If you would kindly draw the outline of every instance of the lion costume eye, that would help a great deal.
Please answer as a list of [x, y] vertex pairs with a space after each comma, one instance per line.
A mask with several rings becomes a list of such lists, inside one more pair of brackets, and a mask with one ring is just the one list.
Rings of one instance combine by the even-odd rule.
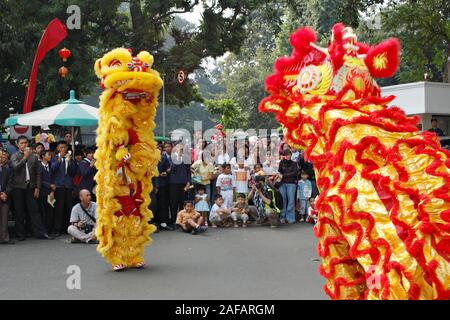
[[111, 68], [112, 67], [117, 68], [122, 66], [121, 62], [119, 60], [115, 59], [111, 61], [108, 66]]
[[321, 73], [318, 67], [314, 65], [310, 65], [303, 68], [302, 69], [299, 74], [297, 78], [297, 87], [299, 91], [303, 94], [308, 92], [314, 89], [319, 85], [321, 77]]

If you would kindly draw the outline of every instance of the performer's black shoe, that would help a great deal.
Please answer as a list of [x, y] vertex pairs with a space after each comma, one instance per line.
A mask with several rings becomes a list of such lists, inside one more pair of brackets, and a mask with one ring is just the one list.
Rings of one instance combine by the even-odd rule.
[[36, 239], [47, 240], [54, 240], [54, 237], [47, 235], [49, 234], [45, 234], [41, 236], [36, 237], [38, 238]]
[[15, 244], [15, 241], [10, 239], [11, 240], [5, 241], [0, 242], [0, 244], [11, 244], [9, 245]]
[[169, 231], [174, 231], [174, 227], [170, 225], [166, 225], [168, 224], [164, 225], [166, 226], [160, 225], [160, 230]]

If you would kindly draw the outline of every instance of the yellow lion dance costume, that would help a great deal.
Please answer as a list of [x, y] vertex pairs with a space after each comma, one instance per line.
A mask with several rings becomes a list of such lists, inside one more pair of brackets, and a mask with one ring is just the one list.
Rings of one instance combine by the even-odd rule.
[[340, 24], [333, 26], [333, 37], [327, 49], [317, 46], [315, 32], [307, 27], [293, 33], [290, 40], [294, 49], [291, 56], [279, 58], [275, 64], [275, 73], [266, 79], [266, 89], [271, 94], [260, 103], [261, 112], [273, 112], [285, 129], [285, 137], [290, 143], [305, 149], [305, 158], [314, 163], [320, 195], [316, 203], [320, 217], [314, 231], [320, 240], [318, 250], [323, 262], [319, 270], [327, 280], [324, 290], [332, 299], [450, 299], [450, 153], [442, 148], [435, 134], [428, 132], [418, 133], [416, 117], [407, 117], [401, 109], [387, 106], [395, 97], [382, 97], [374, 78], [391, 77], [398, 67], [400, 46], [396, 39], [389, 39], [375, 46], [359, 43], [352, 29]]
[[155, 230], [154, 226], [148, 223], [154, 215], [148, 210], [152, 188], [151, 178], [157, 175], [157, 164], [160, 158], [154, 139], [153, 130], [155, 126], [154, 120], [157, 106], [157, 97], [163, 83], [158, 73], [152, 69], [153, 58], [146, 50], [133, 57], [130, 49], [119, 48], [111, 51], [96, 61], [94, 69], [101, 82], [104, 91], [100, 98], [99, 121], [97, 143], [98, 148], [95, 154], [97, 173], [95, 178], [97, 183], [96, 189], [98, 209], [98, 218], [96, 232], [99, 243], [97, 250], [113, 266], [113, 270], [118, 271], [128, 268], [140, 268], [144, 266], [144, 248], [151, 241], [150, 236]]

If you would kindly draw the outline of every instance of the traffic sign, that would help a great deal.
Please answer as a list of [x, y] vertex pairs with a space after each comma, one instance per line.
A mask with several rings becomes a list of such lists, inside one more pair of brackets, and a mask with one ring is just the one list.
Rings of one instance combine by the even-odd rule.
[[183, 70], [180, 70], [178, 73], [178, 81], [180, 85], [183, 84], [186, 78], [186, 76]]
[[26, 126], [14, 125], [16, 126], [11, 126], [10, 135], [10, 139], [17, 139], [19, 136], [24, 135], [28, 138], [31, 139], [32, 137], [32, 127], [30, 126]]

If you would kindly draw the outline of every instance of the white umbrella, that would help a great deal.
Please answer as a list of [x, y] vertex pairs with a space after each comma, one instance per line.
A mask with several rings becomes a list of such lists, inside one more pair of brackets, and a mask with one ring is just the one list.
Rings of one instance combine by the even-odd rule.
[[5, 119], [5, 125], [10, 126], [16, 125], [39, 126], [48, 126], [54, 124], [62, 126], [72, 126], [72, 146], [74, 147], [74, 126], [94, 126], [98, 124], [98, 108], [93, 107], [75, 99], [75, 91], [70, 89], [70, 96], [69, 100], [63, 102], [63, 103], [25, 114], [21, 114]]

